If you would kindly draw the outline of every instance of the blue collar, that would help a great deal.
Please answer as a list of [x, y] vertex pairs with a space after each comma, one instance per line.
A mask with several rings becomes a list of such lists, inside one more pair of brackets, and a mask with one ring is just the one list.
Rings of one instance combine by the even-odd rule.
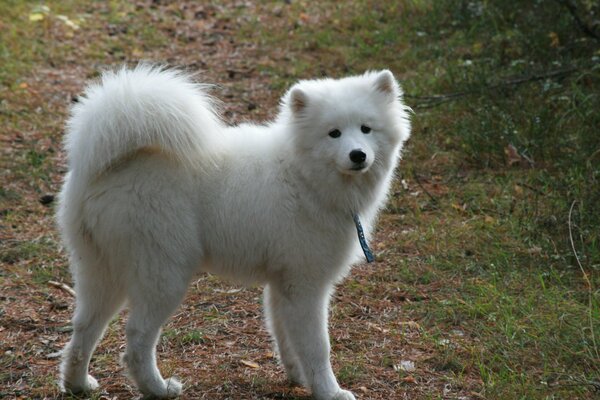
[[365, 238], [364, 233], [358, 214], [354, 213], [353, 218], [356, 228], [360, 245], [362, 249], [366, 259], [367, 263], [371, 263], [375, 259], [371, 251]]

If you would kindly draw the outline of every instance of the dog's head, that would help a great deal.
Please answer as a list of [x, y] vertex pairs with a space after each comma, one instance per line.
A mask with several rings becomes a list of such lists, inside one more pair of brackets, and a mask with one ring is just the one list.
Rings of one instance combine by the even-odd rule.
[[386, 168], [393, 166], [403, 143], [409, 136], [410, 128], [406, 109], [401, 100], [402, 92], [391, 71], [385, 70], [380, 72], [368, 72], [362, 75], [344, 78], [339, 80], [329, 79], [301, 81], [290, 89], [282, 100], [282, 113], [295, 127], [294, 140], [301, 161], [318, 167], [323, 175], [330, 171], [347, 176], [367, 174], [375, 166]]

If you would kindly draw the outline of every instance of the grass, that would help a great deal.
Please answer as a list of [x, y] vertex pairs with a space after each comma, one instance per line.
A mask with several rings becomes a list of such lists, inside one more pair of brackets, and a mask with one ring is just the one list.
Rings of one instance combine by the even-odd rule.
[[[597, 206], [600, 201], [600, 41], [581, 30], [563, 2], [432, 0], [276, 3], [200, 5], [189, 2], [134, 4], [122, 2], [92, 3], [72, 1], [42, 3], [50, 8], [37, 23], [28, 20], [41, 3], [9, 1], [0, 4], [0, 64], [0, 121], [5, 128], [1, 158], [3, 183], [0, 193], [2, 265], [0, 279], [7, 304], [0, 307], [2, 368], [0, 395], [38, 397], [58, 394], [52, 379], [56, 362], [40, 356], [57, 351], [68, 337], [64, 329], [70, 315], [68, 296], [48, 287], [47, 280], [69, 281], [66, 259], [59, 249], [52, 221], [53, 205], [40, 205], [39, 196], [57, 192], [65, 166], [60, 144], [62, 127], [70, 99], [79, 93], [83, 83], [106, 66], [149, 59], [203, 70], [204, 80], [220, 83], [229, 121], [269, 118], [280, 94], [297, 79], [358, 73], [367, 69], [389, 68], [402, 80], [407, 103], [415, 109], [414, 132], [373, 244], [377, 254], [376, 267], [359, 267], [338, 291], [332, 312], [333, 360], [340, 380], [364, 398], [392, 398], [397, 392], [418, 398], [474, 397], [490, 399], [522, 399], [593, 398], [600, 389], [600, 213]], [[254, 289], [231, 294], [213, 277], [204, 277], [192, 291], [183, 311], [165, 328], [159, 349], [165, 358], [162, 368], [193, 382], [187, 394], [194, 398], [205, 392], [215, 398], [264, 398], [283, 391], [285, 398], [306, 398], [306, 393], [281, 385], [282, 375], [270, 353]], [[95, 360], [105, 377], [118, 369], [115, 359], [123, 340], [119, 324], [112, 327]], [[578, 18], [590, 27], [600, 10], [592, 1], [576, 0]], [[106, 388], [127, 397], [134, 394], [124, 380]], [[411, 373], [394, 367], [405, 359], [416, 363]], [[256, 361], [259, 369], [246, 369], [239, 360]], [[59, 15], [79, 24], [79, 29], [70, 28]], [[38, 354], [39, 337], [46, 342]]]

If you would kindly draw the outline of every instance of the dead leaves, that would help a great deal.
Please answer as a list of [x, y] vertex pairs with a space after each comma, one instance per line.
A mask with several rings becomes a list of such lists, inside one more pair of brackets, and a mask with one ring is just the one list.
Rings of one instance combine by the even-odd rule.
[[35, 23], [43, 21], [52, 20], [52, 19], [61, 22], [65, 26], [73, 30], [77, 30], [80, 29], [81, 20], [71, 20], [68, 16], [60, 14], [56, 14], [52, 13], [50, 8], [45, 5], [39, 5], [32, 9], [28, 16], [28, 21]]
[[32, 22], [36, 22], [44, 20], [50, 13], [50, 8], [47, 6], [43, 5], [39, 5], [39, 6], [34, 7], [29, 15], [29, 21]]
[[508, 144], [504, 150], [506, 158], [506, 162], [507, 166], [512, 167], [514, 164], [522, 168], [533, 168], [535, 163], [532, 158], [528, 156], [523, 152], [519, 152], [517, 148], [512, 144]]
[[259, 364], [258, 364], [255, 362], [247, 360], [240, 360], [240, 363], [246, 366], [254, 369], [258, 369], [260, 368]]

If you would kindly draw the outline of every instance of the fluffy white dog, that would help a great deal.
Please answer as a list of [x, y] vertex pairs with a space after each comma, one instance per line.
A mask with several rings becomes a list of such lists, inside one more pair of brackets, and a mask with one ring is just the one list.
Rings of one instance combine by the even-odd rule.
[[265, 285], [265, 311], [269, 329], [289, 378], [310, 388], [315, 399], [355, 399], [352, 393], [340, 388], [331, 367], [327, 322], [329, 298], [335, 286], [362, 254], [371, 257], [363, 235], [369, 236], [378, 211], [384, 204], [403, 145], [411, 130], [406, 109], [401, 100], [402, 92], [392, 73], [386, 70], [347, 78], [300, 81], [284, 95], [277, 118], [267, 125], [244, 124], [227, 128], [221, 121], [205, 88], [179, 72], [145, 65], [103, 75], [100, 83], [91, 85], [71, 113], [66, 140], [69, 168], [61, 194], [58, 220], [69, 255], [77, 295], [72, 338], [63, 352], [61, 375], [63, 389], [74, 392], [94, 390], [99, 383], [87, 373], [91, 355], [112, 316], [126, 303], [131, 311], [126, 328], [127, 348], [123, 361], [142, 394], [158, 397], [175, 397], [181, 392], [181, 384], [174, 378], [162, 379], [156, 364], [155, 349], [161, 327], [179, 305], [194, 274], [205, 271], [248, 283]]

